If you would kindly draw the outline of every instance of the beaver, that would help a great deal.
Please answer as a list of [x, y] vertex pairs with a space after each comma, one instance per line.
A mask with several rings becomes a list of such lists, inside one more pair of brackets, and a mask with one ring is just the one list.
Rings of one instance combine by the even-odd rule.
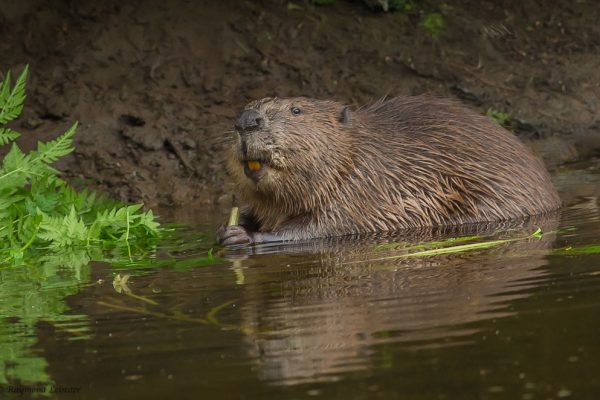
[[422, 95], [389, 98], [355, 110], [335, 101], [306, 98], [267, 98], [249, 103], [235, 120], [235, 139], [227, 160], [227, 168], [236, 183], [242, 202], [240, 225], [218, 228], [217, 241], [225, 245], [295, 240], [432, 226], [511, 220], [549, 212], [560, 207], [561, 202], [542, 161], [510, 132], [455, 100]]

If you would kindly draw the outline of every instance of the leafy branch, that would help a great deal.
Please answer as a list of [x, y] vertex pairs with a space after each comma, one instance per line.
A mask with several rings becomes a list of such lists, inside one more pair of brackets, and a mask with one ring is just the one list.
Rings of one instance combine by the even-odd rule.
[[21, 113], [25, 99], [25, 85], [28, 72], [28, 66], [26, 66], [18, 78], [14, 86], [11, 91], [11, 79], [10, 72], [7, 73], [5, 79], [0, 85], [0, 124], [5, 124], [10, 121], [16, 119]]
[[[37, 148], [25, 154], [14, 141], [21, 135], [17, 132], [7, 127], [0, 127], [0, 146], [12, 145], [0, 163], [0, 264], [21, 264], [34, 254], [58, 252], [63, 259], [69, 259], [68, 254], [85, 250], [92, 255], [88, 259], [103, 259], [102, 252], [96, 250], [122, 247], [127, 249], [127, 254], [131, 257], [131, 244], [136, 243], [136, 250], [151, 246], [154, 240], [160, 236], [160, 227], [151, 211], [143, 212], [141, 204], [127, 205], [85, 190], [78, 192], [59, 177], [59, 172], [50, 165], [73, 151], [73, 140], [77, 127], [75, 122], [67, 131], [55, 139], [47, 142], [38, 142]], [[0, 86], [0, 126], [17, 118], [22, 111], [25, 98], [25, 86], [28, 69], [26, 66], [12, 87], [9, 72]]]

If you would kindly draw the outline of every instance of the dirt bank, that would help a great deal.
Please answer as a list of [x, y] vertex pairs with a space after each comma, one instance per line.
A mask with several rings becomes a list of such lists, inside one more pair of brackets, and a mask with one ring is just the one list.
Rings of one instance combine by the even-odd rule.
[[[421, 2], [417, 10], [408, 14], [374, 13], [361, 3], [340, 0], [330, 7], [313, 7], [304, 2], [270, 1], [243, 2], [231, 0], [214, 2], [176, 1], [63, 1], [23, 0], [0, 8], [0, 71], [30, 63], [29, 98], [19, 128], [35, 140], [54, 136], [76, 119], [81, 122], [74, 155], [60, 165], [70, 178], [89, 177], [93, 185], [127, 200], [143, 200], [147, 205], [211, 203], [229, 191], [222, 161], [223, 136], [232, 126], [232, 116], [249, 100], [269, 95], [332, 98], [356, 105], [387, 95], [432, 92], [461, 98], [484, 112], [490, 107], [513, 115], [518, 133], [527, 139], [545, 138], [535, 144], [550, 165], [599, 153], [600, 143], [599, 99], [600, 93], [600, 9], [590, 1], [557, 3], [551, 7], [535, 1], [505, 2]], [[447, 25], [438, 39], [433, 39], [421, 23], [423, 13], [440, 12]]]

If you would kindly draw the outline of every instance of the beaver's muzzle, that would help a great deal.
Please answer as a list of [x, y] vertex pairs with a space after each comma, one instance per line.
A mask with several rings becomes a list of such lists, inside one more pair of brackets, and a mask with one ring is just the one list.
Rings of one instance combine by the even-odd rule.
[[234, 125], [239, 134], [243, 137], [248, 133], [264, 127], [264, 120], [258, 111], [254, 109], [248, 109], [243, 111], [236, 119]]

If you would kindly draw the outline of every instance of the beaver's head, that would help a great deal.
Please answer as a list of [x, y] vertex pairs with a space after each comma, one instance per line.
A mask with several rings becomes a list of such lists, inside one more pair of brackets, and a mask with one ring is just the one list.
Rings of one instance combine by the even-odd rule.
[[286, 99], [266, 98], [249, 104], [235, 119], [236, 136], [228, 166], [231, 173], [243, 190], [250, 191], [263, 195], [281, 196], [289, 200], [293, 199], [295, 193], [301, 198], [301, 191], [310, 191], [313, 186], [328, 185], [331, 180], [347, 169], [351, 158], [351, 149], [354, 144], [348, 128], [351, 124], [350, 113], [346, 107], [333, 101], [323, 101], [305, 98], [292, 98]]

